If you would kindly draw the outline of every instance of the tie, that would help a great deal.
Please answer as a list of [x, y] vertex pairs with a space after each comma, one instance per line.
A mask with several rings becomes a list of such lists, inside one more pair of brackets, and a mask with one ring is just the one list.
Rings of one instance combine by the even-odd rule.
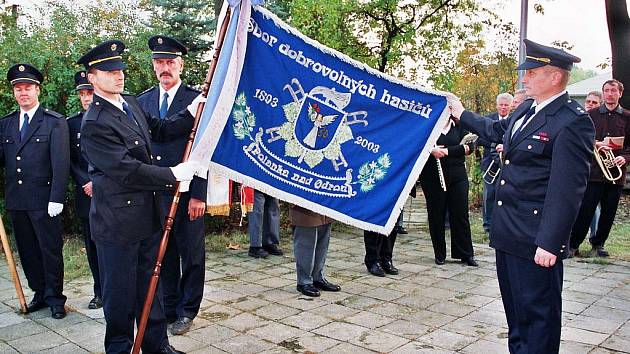
[[29, 116], [25, 112], [22, 125], [20, 129], [20, 134], [21, 140], [24, 139], [25, 136], [28, 129], [29, 121]]
[[526, 125], [529, 121], [530, 118], [534, 115], [536, 111], [536, 107], [534, 106], [529, 109], [529, 110], [524, 117], [521, 124], [517, 130], [512, 135], [512, 139], [522, 132], [522, 131]]
[[122, 102], [123, 110], [126, 114], [130, 122], [131, 122], [136, 125], [137, 125], [137, 123], [131, 110], [126, 102]]
[[160, 118], [163, 119], [166, 117], [168, 109], [168, 98], [169, 96], [167, 92], [165, 92], [163, 96], [163, 99], [160, 108]]

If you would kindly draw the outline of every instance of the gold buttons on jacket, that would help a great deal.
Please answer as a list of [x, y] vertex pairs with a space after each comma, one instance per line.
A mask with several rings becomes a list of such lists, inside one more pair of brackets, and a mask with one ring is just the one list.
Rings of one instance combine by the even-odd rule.
[[510, 164], [510, 160], [505, 160], [505, 163], [503, 164], [508, 165]]
[[17, 155], [16, 160], [20, 161], [22, 159], [20, 158], [22, 157], [18, 156]]
[[158, 155], [156, 159], [159, 161], [162, 159], [160, 155]]
[[23, 181], [22, 180], [18, 180], [18, 184], [21, 184], [19, 185], [23, 184]]
[[21, 168], [17, 168], [17, 173], [20, 173], [21, 172]]
[[503, 205], [502, 201], [498, 201], [497, 204], [498, 206], [502, 206]]
[[137, 145], [140, 143], [136, 140], [135, 142], [134, 140], [134, 144]]
[[532, 145], [528, 145], [527, 148], [529, 150], [533, 149], [532, 148]]
[[506, 182], [504, 182], [506, 181], [502, 179], [500, 182], [501, 185], [505, 185]]
[[131, 200], [128, 200], [127, 203], [129, 206], [131, 204]]
[[538, 210], [536, 209], [534, 209], [533, 212], [534, 215], [537, 215], [538, 214]]

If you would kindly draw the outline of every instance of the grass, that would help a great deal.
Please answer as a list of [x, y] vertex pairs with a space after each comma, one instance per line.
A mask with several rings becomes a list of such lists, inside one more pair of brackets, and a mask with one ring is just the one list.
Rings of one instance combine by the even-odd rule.
[[[611, 230], [610, 235], [606, 243], [606, 248], [611, 255], [611, 259], [617, 259], [630, 261], [630, 218], [625, 217], [626, 212], [619, 212]], [[474, 209], [470, 211], [470, 222], [473, 242], [478, 243], [488, 244], [489, 240], [483, 229], [483, 222], [481, 209]], [[605, 259], [597, 258], [584, 258], [585, 262], [587, 260], [593, 263], [602, 264], [611, 263]], [[591, 249], [587, 239], [580, 247], [580, 253], [585, 254]], [[620, 208], [628, 207], [620, 205]]]
[[64, 281], [70, 281], [79, 277], [90, 275], [90, 269], [87, 260], [87, 256], [83, 239], [81, 235], [71, 235], [65, 237], [63, 249], [64, 263]]

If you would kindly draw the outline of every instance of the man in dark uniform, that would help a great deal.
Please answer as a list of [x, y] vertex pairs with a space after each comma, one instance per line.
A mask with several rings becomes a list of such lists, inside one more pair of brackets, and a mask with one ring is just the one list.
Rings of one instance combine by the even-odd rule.
[[[182, 193], [179, 202], [178, 209], [164, 259], [161, 274], [161, 281], [164, 297], [164, 312], [169, 323], [169, 331], [176, 335], [184, 334], [191, 328], [193, 319], [197, 316], [203, 296], [205, 269], [205, 252], [203, 216], [206, 208], [207, 188], [207, 180], [195, 176], [190, 186], [190, 192]], [[166, 36], [159, 35], [150, 38], [148, 44], [152, 52], [152, 64], [160, 84], [139, 95], [138, 100], [143, 109], [151, 115], [164, 119], [184, 109], [199, 95], [199, 91], [183, 84], [180, 77], [184, 64], [182, 56], [187, 53], [186, 47], [178, 41]], [[182, 136], [181, 138], [167, 142], [153, 142], [152, 147], [155, 158], [154, 163], [158, 166], [173, 166], [181, 162], [188, 137]], [[173, 197], [173, 190], [167, 190], [162, 193], [162, 207], [165, 214], [169, 211]]]
[[87, 79], [87, 73], [84, 71], [78, 71], [74, 77], [76, 90], [82, 106], [82, 111], [68, 118], [67, 121], [69, 131], [70, 147], [70, 173], [75, 182], [75, 207], [76, 213], [81, 221], [81, 226], [89, 265], [93, 279], [93, 287], [94, 295], [88, 305], [88, 309], [97, 309], [102, 307], [101, 289], [96, 246], [90, 235], [89, 213], [92, 193], [92, 183], [89, 178], [88, 173], [88, 164], [81, 152], [81, 139], [80, 132], [83, 115], [93, 100], [93, 88]]
[[587, 183], [594, 140], [594, 127], [585, 110], [565, 92], [572, 64], [581, 60], [561, 50], [525, 40], [527, 59], [516, 69], [526, 70], [523, 81], [528, 96], [532, 98], [523, 102], [507, 120], [493, 121], [465, 110], [457, 97], [449, 97], [452, 114], [463, 126], [489, 141], [503, 143], [505, 160], [496, 190], [496, 201], [490, 235], [490, 245], [496, 249], [496, 265], [499, 284], [509, 329], [508, 344], [510, 353], [558, 353], [561, 330], [561, 295], [563, 275], [562, 259], [566, 257], [571, 228], [576, 218]]
[[41, 107], [38, 100], [43, 76], [36, 68], [28, 64], [16, 64], [9, 69], [7, 77], [13, 87], [14, 96], [20, 108], [0, 120], [0, 162], [5, 168], [5, 209], [9, 212], [20, 257], [29, 286], [35, 293], [33, 299], [27, 307], [28, 312], [33, 312], [50, 305], [52, 317], [56, 319], [64, 318], [66, 314], [64, 307], [66, 298], [63, 294], [63, 270], [61, 213], [68, 181], [69, 169], [68, 128], [63, 116], [51, 110]]
[[[86, 66], [89, 82], [94, 86], [94, 101], [84, 116], [81, 130], [82, 150], [89, 164], [89, 176], [92, 183], [92, 200], [90, 212], [91, 235], [97, 246], [104, 312], [106, 321], [105, 348], [107, 353], [128, 353], [132, 346], [134, 330], [134, 319], [138, 319], [141, 313], [164, 226], [164, 217], [161, 207], [161, 192], [172, 188], [176, 181], [189, 181], [202, 168], [195, 162], [182, 163], [172, 168], [156, 166], [152, 163], [151, 139], [160, 140], [172, 140], [188, 134], [192, 127], [196, 105], [203, 99], [196, 99], [190, 106], [171, 119], [162, 119], [148, 115], [140, 106], [134, 96], [123, 95], [125, 66], [121, 56], [125, 46], [121, 41], [114, 40], [101, 43], [77, 61]], [[162, 311], [161, 288], [158, 287], [149, 316], [142, 347], [143, 353], [177, 353], [168, 342], [166, 320]]]

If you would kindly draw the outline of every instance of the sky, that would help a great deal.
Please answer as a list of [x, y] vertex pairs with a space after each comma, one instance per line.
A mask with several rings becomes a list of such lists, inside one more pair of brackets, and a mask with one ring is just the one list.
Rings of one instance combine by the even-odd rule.
[[[585, 69], [590, 69], [601, 72], [597, 65], [603, 63], [611, 56], [604, 0], [529, 0], [529, 14], [527, 38], [539, 43], [548, 45], [557, 40], [566, 41], [575, 46], [570, 52], [583, 60], [578, 66]], [[505, 19], [516, 24], [520, 24], [520, 0], [504, 0], [498, 7], [503, 7], [503, 11], [497, 10], [505, 15]], [[541, 4], [544, 8], [544, 14], [535, 13], [533, 8], [535, 3]], [[630, 6], [630, 0], [626, 0]], [[609, 67], [604, 71], [610, 71]]]
[[[550, 44], [555, 40], [566, 41], [575, 46], [570, 52], [583, 60], [578, 66], [585, 69], [590, 69], [601, 72], [596, 66], [605, 62], [610, 55], [610, 48], [604, 3], [604, 0], [529, 0], [529, 17], [527, 38], [543, 44]], [[483, 4], [496, 9], [497, 13], [502, 14], [506, 20], [518, 25], [520, 21], [520, 8], [521, 0], [480, 0]], [[17, 2], [26, 7], [43, 2], [43, 0], [4, 0], [8, 2]], [[534, 4], [541, 4], [544, 8], [544, 15], [534, 12]], [[77, 0], [81, 3], [89, 0]], [[630, 0], [626, 0], [630, 6]]]

